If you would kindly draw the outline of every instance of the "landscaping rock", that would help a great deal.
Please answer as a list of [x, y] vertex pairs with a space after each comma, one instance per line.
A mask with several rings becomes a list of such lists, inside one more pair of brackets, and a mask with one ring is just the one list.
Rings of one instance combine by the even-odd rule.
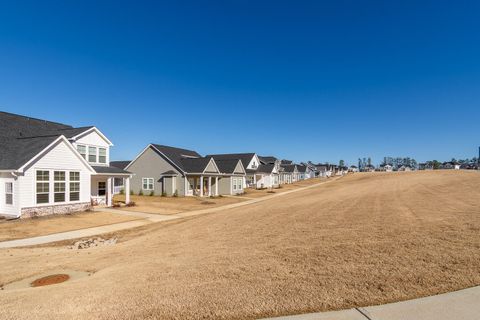
[[89, 248], [102, 246], [109, 245], [115, 245], [117, 242], [117, 238], [104, 239], [99, 237], [95, 238], [92, 238], [75, 242], [73, 245], [68, 247], [70, 249], [80, 250]]

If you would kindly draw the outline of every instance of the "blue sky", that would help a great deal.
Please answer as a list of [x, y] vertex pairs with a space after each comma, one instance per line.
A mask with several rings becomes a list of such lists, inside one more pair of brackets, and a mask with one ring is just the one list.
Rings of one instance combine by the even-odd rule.
[[201, 153], [252, 152], [300, 161], [305, 160], [355, 163], [358, 157], [371, 157], [377, 164], [385, 156], [410, 156], [420, 161], [431, 159], [445, 160], [475, 156], [480, 142], [480, 2], [476, 1], [216, 1], [169, 2], [151, 1], [34, 1], [0, 1], [0, 110], [44, 118], [77, 126], [96, 125], [113, 140], [112, 159], [131, 159], [150, 142], [195, 149]]

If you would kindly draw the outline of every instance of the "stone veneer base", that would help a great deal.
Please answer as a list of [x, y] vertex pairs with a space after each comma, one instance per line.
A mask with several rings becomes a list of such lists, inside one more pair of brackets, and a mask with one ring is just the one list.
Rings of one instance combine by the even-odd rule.
[[25, 208], [21, 208], [21, 218], [28, 218], [45, 216], [52, 215], [58, 215], [67, 214], [75, 212], [85, 211], [91, 209], [92, 207], [90, 202], [86, 202], [84, 203], [80, 203], [66, 204], [46, 206]]

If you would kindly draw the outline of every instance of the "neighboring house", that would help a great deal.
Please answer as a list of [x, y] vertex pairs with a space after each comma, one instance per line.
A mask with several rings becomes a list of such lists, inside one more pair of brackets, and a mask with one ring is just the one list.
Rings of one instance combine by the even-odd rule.
[[282, 161], [281, 159], [281, 164], [284, 165], [289, 165], [293, 164], [293, 161], [289, 160], [287, 160], [283, 159]]
[[100, 130], [93, 126], [77, 128], [67, 125], [4, 112], [0, 112], [0, 215], [10, 217], [28, 217], [67, 213], [85, 210], [96, 204], [111, 205], [113, 196], [113, 179], [117, 177], [126, 178], [128, 182], [131, 174], [118, 168], [109, 166], [109, 158], [111, 143]]
[[326, 164], [317, 164], [316, 167], [316, 176], [322, 178], [327, 178], [329, 176], [328, 173], [328, 165]]
[[398, 167], [398, 171], [412, 171], [412, 168], [410, 166], [406, 165], [401, 165], [403, 166]]
[[456, 162], [451, 161], [449, 162], [445, 162], [442, 164], [442, 168], [445, 169], [455, 170], [459, 170], [461, 166], [460, 165], [460, 164]]
[[219, 195], [233, 195], [240, 194], [244, 193], [244, 189], [246, 176], [246, 172], [241, 160], [237, 159], [227, 159], [223, 160], [219, 159], [216, 163], [220, 171], [227, 176], [223, 177], [219, 180]]
[[357, 166], [353, 165], [351, 165], [348, 169], [348, 171], [354, 173], [359, 171]]
[[317, 171], [316, 167], [312, 162], [308, 161], [307, 163], [303, 163], [303, 162], [300, 164], [306, 166], [305, 179], [315, 178], [316, 176], [316, 171]]
[[431, 162], [428, 162], [424, 163], [419, 163], [418, 165], [418, 169], [421, 170], [433, 170], [434, 168], [433, 169], [433, 164]]
[[280, 176], [280, 184], [290, 184], [294, 182], [294, 176], [297, 175], [297, 168], [295, 164], [281, 164], [280, 169], [281, 167]]
[[295, 181], [298, 181], [305, 180], [306, 173], [307, 171], [307, 167], [303, 165], [297, 165], [297, 173]]
[[256, 153], [237, 153], [235, 154], [213, 154], [205, 156], [207, 157], [212, 157], [216, 160], [241, 160], [242, 164], [245, 169], [246, 173], [246, 177], [244, 187], [247, 188], [256, 188], [257, 184], [257, 177], [256, 173], [258, 168], [261, 163], [259, 158]]
[[[223, 163], [219, 166], [213, 157], [203, 157], [195, 151], [156, 144], [149, 144], [125, 169], [134, 174], [132, 178], [131, 186], [134, 193], [151, 194], [173, 196], [216, 196], [222, 194], [234, 194], [243, 192], [243, 183], [245, 176], [245, 170], [242, 165], [238, 166], [238, 159], [233, 168], [231, 163]], [[225, 170], [230, 172], [221, 172]]]
[[393, 172], [393, 166], [389, 164], [382, 164], [380, 167], [380, 171], [391, 172]]
[[274, 164], [261, 164], [256, 171], [256, 188], [259, 189], [270, 188], [274, 188], [279, 186], [279, 172], [278, 167]]
[[364, 169], [363, 168], [363, 172], [374, 172], [375, 170], [375, 166], [373, 165], [366, 165]]

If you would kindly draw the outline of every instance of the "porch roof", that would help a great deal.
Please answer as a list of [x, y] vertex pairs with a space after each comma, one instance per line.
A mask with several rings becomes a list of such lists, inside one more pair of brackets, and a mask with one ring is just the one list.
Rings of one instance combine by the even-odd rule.
[[109, 166], [92, 166], [96, 173], [100, 175], [130, 175], [133, 174], [129, 172], [124, 170], [117, 167]]

